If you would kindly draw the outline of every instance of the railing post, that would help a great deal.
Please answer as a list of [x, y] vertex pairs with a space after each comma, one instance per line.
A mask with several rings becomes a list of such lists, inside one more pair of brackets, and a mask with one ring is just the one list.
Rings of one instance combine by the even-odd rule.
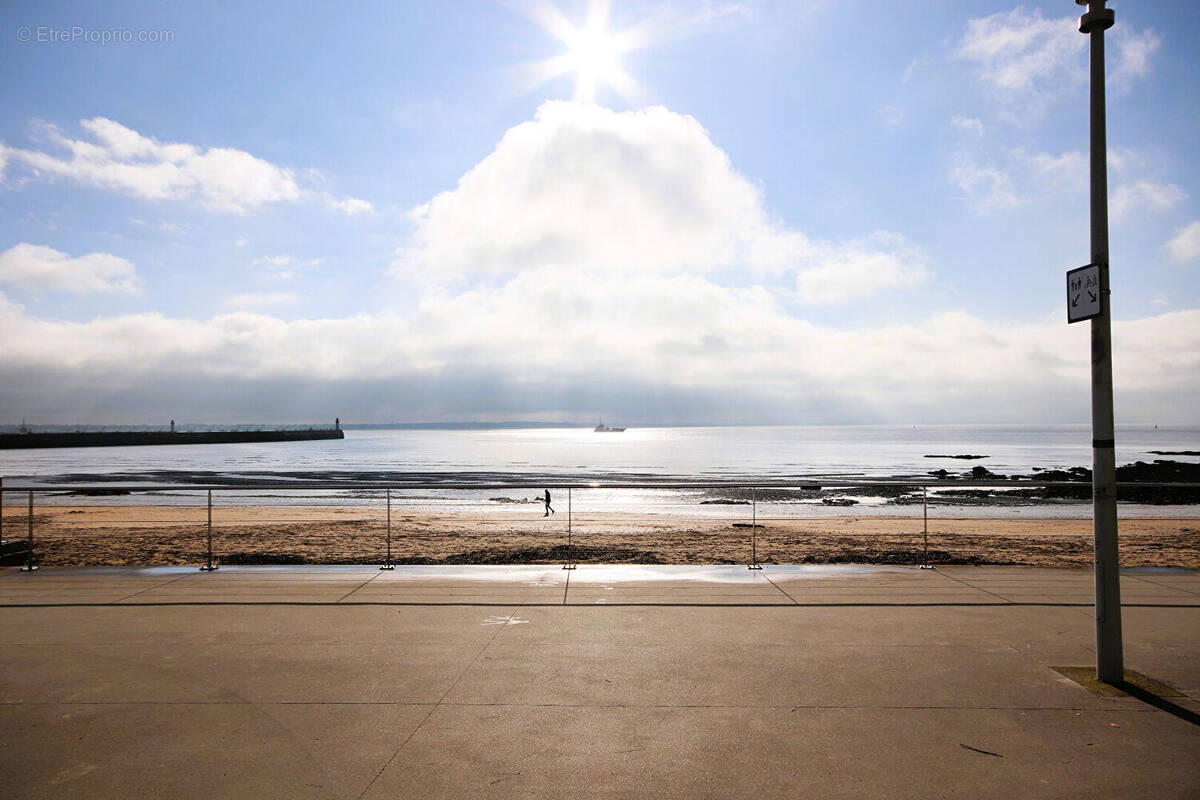
[[564, 570], [574, 570], [576, 567], [573, 557], [572, 522], [572, 489], [568, 486], [568, 535], [567, 562], [563, 567]]
[[28, 494], [28, 549], [26, 563], [20, 571], [29, 572], [36, 571], [39, 567], [35, 564], [34, 543], [34, 536], [33, 532], [34, 526], [33, 518], [34, 508], [34, 491], [30, 490]]
[[390, 487], [386, 491], [386, 518], [387, 554], [385, 564], [379, 570], [394, 570], [394, 565], [392, 562], [391, 539], [391, 500]]
[[922, 484], [923, 504], [923, 538], [924, 542], [923, 551], [923, 560], [920, 569], [933, 569], [934, 567], [929, 563], [928, 550], [928, 524], [927, 501], [927, 486]]
[[200, 571], [213, 571], [219, 568], [214, 564], [212, 546], [212, 490], [208, 488], [207, 493], [207, 562], [205, 566], [199, 567]]
[[752, 542], [752, 558], [748, 568], [752, 570], [761, 570], [762, 566], [758, 563], [756, 547], [756, 535], [757, 531], [756, 512], [756, 488], [751, 486], [752, 504], [752, 522], [751, 526]]

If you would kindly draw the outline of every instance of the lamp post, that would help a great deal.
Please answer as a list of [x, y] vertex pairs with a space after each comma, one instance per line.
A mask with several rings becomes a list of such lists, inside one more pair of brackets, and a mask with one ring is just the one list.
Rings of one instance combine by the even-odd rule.
[[1114, 11], [1105, 7], [1105, 0], [1075, 0], [1089, 9], [1080, 18], [1080, 32], [1090, 37], [1090, 191], [1091, 263], [1099, 266], [1101, 306], [1099, 315], [1091, 320], [1094, 554], [1095, 564], [1097, 677], [1101, 682], [1118, 683], [1124, 679], [1115, 476], [1115, 454], [1112, 373], [1107, 192], [1104, 33], [1114, 23]]

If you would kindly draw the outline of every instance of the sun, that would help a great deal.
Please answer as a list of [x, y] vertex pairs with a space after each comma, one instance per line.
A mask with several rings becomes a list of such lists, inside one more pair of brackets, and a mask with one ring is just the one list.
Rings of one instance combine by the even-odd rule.
[[578, 102], [595, 103], [598, 91], [603, 87], [609, 88], [625, 99], [632, 99], [638, 92], [638, 84], [621, 63], [621, 55], [646, 46], [644, 32], [634, 28], [622, 31], [611, 31], [608, 26], [608, 3], [603, 0], [590, 0], [585, 25], [578, 26], [569, 21], [560, 10], [548, 3], [533, 7], [531, 17], [546, 31], [566, 47], [566, 53], [534, 65], [534, 83], [541, 84], [563, 75], [573, 74], [575, 78], [574, 100]]
[[576, 77], [576, 100], [594, 102], [597, 87], [602, 84], [610, 85], [621, 80], [624, 72], [619, 60], [620, 52], [617, 39], [604, 26], [592, 24], [585, 28], [572, 31], [564, 41], [568, 48], [566, 57]]

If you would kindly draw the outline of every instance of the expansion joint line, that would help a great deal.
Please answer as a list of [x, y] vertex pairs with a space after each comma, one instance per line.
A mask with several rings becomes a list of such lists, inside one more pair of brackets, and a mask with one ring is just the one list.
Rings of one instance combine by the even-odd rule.
[[801, 605], [798, 601], [770, 578], [764, 570], [762, 577], [768, 581], [771, 585], [779, 591], [795, 605]]
[[[438, 708], [444, 704], [445, 700], [457, 685], [499, 635], [503, 629], [510, 626], [506, 623], [497, 626], [497, 629], [445, 691], [432, 706], [428, 712], [401, 743], [394, 752], [380, 768], [358, 796], [357, 800], [361, 800], [398, 756], [408, 743], [423, 726]], [[515, 608], [508, 617], [510, 621], [516, 613]]]
[[[1164, 588], [1182, 592], [1189, 594], [1200, 594], [1200, 592], [1194, 591], [1190, 589], [1163, 583], [1151, 579], [1143, 575], [1123, 575], [1122, 578], [1132, 578], [1155, 586], [1160, 588]], [[1122, 605], [1128, 605], [1123, 603]]]
[[383, 574], [382, 572], [376, 572], [373, 576], [360, 584], [338, 600], [335, 604], [343, 602], [352, 595]]
[[128, 595], [117, 600], [111, 601], [111, 605], [117, 605], [149, 591], [171, 585], [187, 577], [191, 577], [191, 573], [185, 573], [171, 580], [156, 584]]
[[992, 596], [1002, 601], [1006, 604], [1012, 604], [1014, 601], [1004, 596], [983, 588], [976, 586], [943, 571], [937, 570], [937, 574], [952, 580], [962, 585]]

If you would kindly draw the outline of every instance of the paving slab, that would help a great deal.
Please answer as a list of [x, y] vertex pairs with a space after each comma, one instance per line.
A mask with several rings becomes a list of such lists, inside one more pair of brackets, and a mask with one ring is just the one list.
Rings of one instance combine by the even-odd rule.
[[1095, 637], [1088, 618], [1074, 609], [1051, 607], [1007, 607], [1001, 615], [988, 606], [889, 607], [880, 609], [858, 605], [809, 607], [672, 607], [668, 615], [663, 609], [637, 605], [606, 607], [549, 607], [516, 610], [517, 617], [528, 622], [505, 632], [505, 642], [522, 641], [541, 644], [606, 643], [617, 645], [658, 644], [669, 641], [679, 644], [804, 645], [814, 647], [853, 643], [908, 646], [923, 645], [949, 646], [979, 644], [981, 627], [988, 630], [987, 641], [1019, 649], [1039, 644], [1049, 647], [1089, 646]]
[[395, 591], [377, 590], [356, 592], [339, 601], [340, 604], [376, 603], [393, 604], [506, 606], [519, 605], [561, 605], [563, 601], [563, 590], [528, 590], [517, 592], [504, 590], [488, 592], [486, 587], [479, 587], [473, 592], [462, 590], [454, 592], [439, 592], [433, 589], [425, 590]]
[[181, 580], [147, 588], [140, 592], [140, 596], [148, 600], [155, 600], [169, 597], [173, 595], [210, 596], [217, 599], [224, 595], [261, 595], [265, 597], [286, 594], [292, 595], [311, 594], [316, 598], [340, 597], [363, 586], [365, 581], [327, 581], [311, 582], [278, 580], [262, 582], [240, 581], [226, 581], [219, 583], [200, 583]]
[[829, 605], [849, 605], [853, 604], [872, 605], [895, 605], [899, 606], [930, 605], [997, 604], [1007, 600], [969, 589], [931, 592], [906, 592], [902, 593], [880, 590], [876, 591], [862, 590], [858, 591], [822, 592], [803, 588], [781, 587], [796, 604]]
[[[1094, 700], [1063, 685], [1061, 677], [1009, 647], [828, 645], [817, 648], [806, 645], [651, 645], [571, 644], [537, 647], [503, 638], [492, 644], [448, 694], [447, 703], [512, 702], [533, 705], [738, 705], [789, 706], [811, 705], [927, 707], [932, 706], [979, 707], [1090, 707]], [[989, 674], [991, 681], [980, 686], [976, 674]]]
[[[640, 603], [750, 604], [754, 603], [934, 605], [938, 604], [1007, 603], [1089, 606], [1093, 599], [1092, 577], [1089, 570], [1042, 570], [1015, 568], [944, 567], [933, 571], [902, 567], [873, 568], [850, 565], [770, 566], [760, 571], [738, 566], [679, 566], [581, 565], [575, 570], [540, 565], [475, 567], [399, 566], [391, 572], [371, 567], [225, 567], [209, 574], [190, 567], [75, 570], [53, 569], [30, 574], [11, 569], [0, 571], [0, 605], [207, 603], [454, 603], [543, 605], [561, 602], [581, 604]], [[1122, 577], [1123, 600], [1128, 606], [1200, 605], [1200, 595], [1180, 587], [1200, 584], [1191, 574], [1133, 572]]]
[[137, 593], [123, 590], [119, 591], [89, 590], [81, 592], [61, 592], [47, 591], [16, 593], [0, 593], [0, 605], [6, 606], [73, 605], [105, 605], [117, 603]]
[[1164, 682], [1192, 697], [1200, 698], [1200, 626], [1192, 643], [1166, 646], [1158, 645], [1126, 644], [1124, 654], [1127, 668], [1134, 669]]
[[253, 702], [334, 703], [391, 702], [434, 703], [448, 690], [455, 676], [480, 652], [478, 643], [420, 644], [243, 643], [189, 644], [165, 642], [137, 645], [31, 645], [21, 645], [20, 660], [10, 659], [0, 670], [0, 690], [9, 702], [108, 702], [129, 703], [241, 701]]
[[[995, 592], [1007, 600], [1017, 603], [1056, 603], [1084, 606], [1094, 603], [1094, 592], [1055, 593], [1042, 591], [998, 591]], [[1135, 593], [1127, 594], [1122, 590], [1122, 605], [1162, 605], [1197, 606], [1195, 599], [1179, 594], [1169, 594], [1139, 595]]]
[[642, 798], [649, 796], [791, 798], [811, 796], [837, 798], [892, 797], [932, 798], [1099, 797], [1193, 798], [1200, 770], [1194, 758], [1200, 738], [1178, 719], [1128, 710], [1067, 711], [787, 708], [624, 708], [440, 705], [365, 794], [365, 798], [408, 797], [591, 797]]
[[648, 587], [629, 587], [620, 586], [588, 589], [571, 589], [566, 596], [566, 604], [632, 604], [701, 605], [755, 605], [794, 604], [788, 596], [772, 587], [746, 588], [723, 587], [716, 589], [705, 586], [699, 586], [688, 589], [670, 587], [659, 589]]
[[441, 595], [449, 597], [464, 595], [510, 595], [514, 597], [529, 596], [536, 597], [553, 596], [562, 599], [566, 586], [527, 585], [506, 583], [465, 583], [434, 585], [423, 582], [412, 582], [408, 583], [379, 581], [363, 584], [356, 594], [377, 595]]
[[338, 602], [343, 594], [323, 594], [311, 592], [268, 595], [261, 593], [251, 593], [229, 592], [216, 595], [209, 593], [187, 593], [180, 592], [149, 597], [141, 596], [122, 598], [113, 603], [124, 605], [164, 604], [185, 605], [220, 604], [230, 605], [301, 604], [332, 604]]
[[[433, 706], [382, 704], [270, 704], [230, 703], [78, 704], [0, 705], [0, 758], [5, 783], [24, 797], [51, 798], [273, 798], [352, 798], [398, 747], [426, 718]], [[72, 742], [65, 748], [61, 739], [68, 732]]]
[[223, 566], [213, 571], [189, 570], [183, 576], [189, 581], [210, 584], [232, 581], [264, 582], [269, 581], [310, 582], [355, 580], [359, 581], [368, 580], [379, 576], [379, 571], [375, 568], [326, 566], [319, 569], [301, 569], [265, 566]]
[[[1165, 645], [1184, 643], [1195, 643], [1198, 639], [1200, 616], [1195, 607], [1173, 607], [1145, 608], [1122, 608], [1123, 638], [1126, 644]], [[1090, 616], [1091, 609], [1087, 609]]]
[[[555, 568], [230, 569], [207, 575], [190, 569], [48, 571], [44, 587], [68, 606], [0, 608], [0, 779], [15, 797], [767, 797], [1196, 797], [1200, 785], [1200, 604], [1124, 608], [1127, 665], [1184, 693], [1157, 703], [1094, 695], [1051, 669], [1094, 661], [1094, 620], [1089, 603], [1063, 604], [1054, 598], [1089, 592], [1088, 571], [962, 568], [948, 574], [904, 568], [587, 567]], [[1133, 597], [1187, 592], [1125, 574]], [[0, 586], [31, 586], [40, 576], [0, 571]], [[1041, 599], [1019, 606], [996, 597], [1001, 587]], [[123, 602], [93, 605], [94, 598], [122, 593]], [[596, 604], [620, 597], [627, 605]]]
[[269, 605], [246, 609], [223, 609], [218, 614], [207, 604], [189, 606], [122, 606], [89, 608], [85, 615], [70, 607], [38, 608], [15, 608], [0, 610], [0, 647], [23, 644], [111, 644], [130, 645], [164, 643], [245, 644], [268, 641], [275, 643], [418, 644], [481, 643], [493, 635], [485, 620], [506, 613], [505, 609], [484, 609], [468, 606], [410, 606], [406, 607], [325, 605], [321, 606]]

